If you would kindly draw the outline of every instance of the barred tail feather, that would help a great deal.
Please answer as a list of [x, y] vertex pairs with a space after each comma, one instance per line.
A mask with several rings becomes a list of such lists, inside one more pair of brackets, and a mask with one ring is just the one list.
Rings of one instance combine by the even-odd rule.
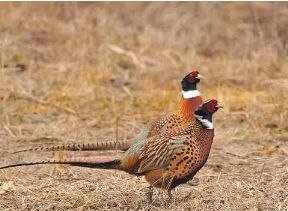
[[47, 146], [30, 148], [21, 150], [12, 153], [14, 154], [22, 152], [44, 151], [89, 151], [108, 150], [117, 150], [115, 149], [122, 150], [126, 150], [130, 147], [131, 143], [128, 141], [118, 141], [120, 142], [112, 141], [108, 141], [106, 142], [86, 143], [82, 143], [78, 144], [78, 143], [58, 145], [54, 146]]
[[62, 159], [56, 160], [55, 159], [39, 161], [31, 162], [27, 162], [19, 163], [3, 166], [0, 167], [0, 169], [4, 169], [9, 168], [21, 166], [27, 166], [43, 164], [67, 164], [73, 166], [84, 167], [89, 168], [110, 169], [117, 169], [121, 170], [121, 161], [118, 159], [112, 157], [104, 156], [96, 156], [92, 157], [75, 157]]

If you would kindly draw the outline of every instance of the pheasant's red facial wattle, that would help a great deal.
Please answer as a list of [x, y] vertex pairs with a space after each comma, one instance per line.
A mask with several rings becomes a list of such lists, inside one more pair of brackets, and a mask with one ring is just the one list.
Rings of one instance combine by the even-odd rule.
[[196, 70], [194, 72], [193, 70], [190, 74], [191, 76], [196, 77], [198, 77], [196, 76], [200, 73]]
[[219, 107], [218, 108], [219, 104], [218, 106], [218, 101], [214, 99], [210, 100], [207, 104], [207, 109], [209, 113], [213, 113], [217, 111]]
[[197, 71], [192, 71], [189, 75], [188, 73], [187, 81], [190, 83], [195, 83], [195, 80], [199, 74], [199, 72]]

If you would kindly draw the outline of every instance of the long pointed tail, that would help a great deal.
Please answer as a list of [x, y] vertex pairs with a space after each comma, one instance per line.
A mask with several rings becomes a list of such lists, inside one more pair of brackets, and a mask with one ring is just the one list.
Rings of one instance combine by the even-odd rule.
[[47, 146], [30, 148], [21, 150], [14, 152], [13, 153], [13, 154], [22, 152], [41, 151], [89, 151], [108, 150], [127, 150], [131, 145], [132, 144], [128, 141], [117, 141], [119, 142], [113, 141], [109, 141], [105, 142], [87, 143], [79, 143], [67, 144], [51, 146]]
[[19, 163], [3, 166], [0, 167], [0, 169], [4, 169], [9, 168], [20, 166], [26, 166], [42, 164], [68, 164], [72, 166], [84, 167], [89, 168], [112, 169], [117, 169], [121, 170], [121, 163], [120, 159], [112, 158], [114, 157], [102, 156], [95, 156], [93, 157], [78, 157], [61, 159], [57, 160], [53, 159], [40, 161], [32, 162], [25, 162]]

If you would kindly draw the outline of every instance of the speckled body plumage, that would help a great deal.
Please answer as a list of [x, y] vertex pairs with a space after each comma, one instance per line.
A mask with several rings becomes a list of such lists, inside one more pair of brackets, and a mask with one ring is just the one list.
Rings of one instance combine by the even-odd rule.
[[194, 112], [202, 102], [202, 100], [201, 96], [197, 96], [189, 99], [182, 99], [177, 110], [175, 112], [168, 115], [164, 116], [150, 124], [148, 128], [149, 133], [146, 136], [140, 137], [139, 136], [137, 142], [141, 139], [145, 139], [170, 130], [177, 128], [184, 127], [189, 123], [193, 122], [195, 119]]
[[205, 163], [209, 155], [210, 150], [214, 135], [214, 130], [207, 130], [203, 128], [199, 121], [195, 121], [194, 123], [189, 125], [185, 128], [180, 128], [172, 130], [166, 132], [152, 137], [141, 143], [137, 143], [129, 149], [121, 159], [121, 169], [133, 174], [144, 174], [146, 179], [152, 186], [167, 189], [171, 189], [182, 183], [184, 183], [191, 179]]

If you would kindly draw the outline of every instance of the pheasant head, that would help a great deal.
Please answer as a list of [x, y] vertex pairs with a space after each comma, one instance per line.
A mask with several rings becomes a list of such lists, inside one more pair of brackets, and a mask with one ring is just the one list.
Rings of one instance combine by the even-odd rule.
[[195, 97], [200, 96], [200, 94], [198, 90], [197, 89], [197, 83], [199, 83], [201, 78], [203, 78], [199, 73], [199, 72], [195, 70], [191, 72], [184, 77], [181, 82], [182, 90], [182, 94], [184, 99], [187, 99]]
[[212, 115], [220, 108], [224, 108], [220, 105], [219, 105], [217, 100], [213, 99], [212, 99], [205, 102], [200, 106], [198, 108], [195, 112], [195, 116], [197, 120], [198, 119], [203, 127], [210, 130], [214, 129], [214, 127], [212, 121]]

